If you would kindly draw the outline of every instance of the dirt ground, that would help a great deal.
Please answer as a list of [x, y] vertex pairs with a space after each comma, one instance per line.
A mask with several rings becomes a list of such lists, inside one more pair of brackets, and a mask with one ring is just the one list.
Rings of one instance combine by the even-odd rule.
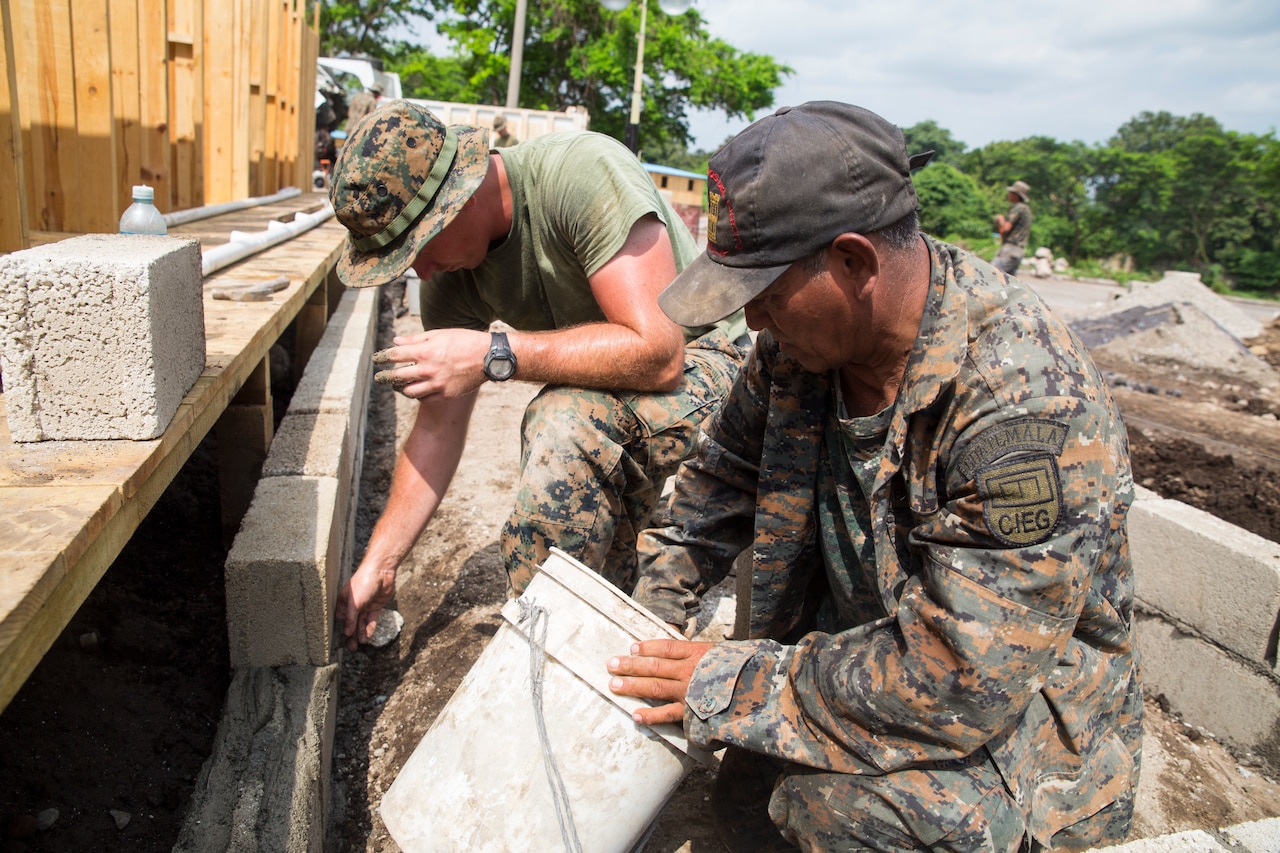
[[[217, 530], [216, 438], [203, 444], [9, 708], [0, 717], [0, 851], [168, 851], [176, 838], [196, 776], [212, 742], [229, 676], [222, 595], [224, 549]], [[396, 605], [405, 618], [404, 632], [388, 646], [343, 654], [332, 788], [335, 821], [326, 846], [330, 853], [396, 851], [376, 812], [382, 794], [499, 625], [498, 607], [507, 597], [496, 537], [513, 498], [520, 415], [534, 388], [520, 383], [486, 386], [472, 423], [467, 452], [447, 499], [401, 571]], [[1104, 364], [1126, 416], [1137, 482], [1280, 542], [1280, 429], [1268, 394], [1223, 380], [1146, 365]], [[1134, 838], [1280, 815], [1280, 789], [1271, 770], [1239, 762], [1204, 732], [1181, 724], [1154, 697], [1147, 702], [1147, 753]], [[414, 405], [378, 385], [371, 403], [360, 510], [358, 552], [385, 496], [396, 446], [407, 430]], [[704, 813], [710, 772], [698, 769], [688, 776], [662, 815], [645, 853], [709, 853], [720, 850]], [[393, 321], [403, 331], [415, 330], [415, 317]], [[384, 309], [383, 344], [394, 323]]]

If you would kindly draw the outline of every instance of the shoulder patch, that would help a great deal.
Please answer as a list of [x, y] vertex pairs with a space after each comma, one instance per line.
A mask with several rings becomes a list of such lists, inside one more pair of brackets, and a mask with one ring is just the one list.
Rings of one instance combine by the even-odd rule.
[[1048, 452], [1017, 456], [1009, 461], [993, 465], [982, 470], [977, 477], [978, 490], [983, 502], [983, 513], [992, 534], [1004, 544], [1014, 547], [1022, 547], [1037, 544], [1049, 538], [1063, 514], [1063, 504], [1056, 456]]
[[978, 471], [986, 467], [992, 462], [1011, 453], [1026, 452], [1043, 452], [1059, 457], [1065, 444], [1068, 428], [1066, 423], [1049, 419], [1022, 418], [995, 425], [985, 430], [970, 441], [958, 462], [958, 468], [966, 479], [973, 479]]

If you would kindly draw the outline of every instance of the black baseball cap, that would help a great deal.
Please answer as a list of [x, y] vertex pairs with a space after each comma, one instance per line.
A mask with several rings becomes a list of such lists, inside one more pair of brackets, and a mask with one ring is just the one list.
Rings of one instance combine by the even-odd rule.
[[895, 222], [920, 207], [909, 173], [927, 163], [934, 152], [908, 157], [902, 131], [878, 115], [860, 107], [833, 101], [811, 101], [796, 107], [785, 107], [747, 127], [709, 160], [707, 250], [687, 267], [659, 296], [659, 305], [671, 319], [682, 326], [704, 326], [730, 315], [764, 290], [793, 263], [818, 251], [844, 232], [871, 233]]

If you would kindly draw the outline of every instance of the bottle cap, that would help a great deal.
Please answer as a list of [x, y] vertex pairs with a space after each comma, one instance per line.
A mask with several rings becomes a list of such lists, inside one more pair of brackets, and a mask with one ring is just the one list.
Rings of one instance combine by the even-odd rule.
[[154, 200], [154, 189], [147, 185], [135, 185], [132, 189], [132, 195], [135, 200]]

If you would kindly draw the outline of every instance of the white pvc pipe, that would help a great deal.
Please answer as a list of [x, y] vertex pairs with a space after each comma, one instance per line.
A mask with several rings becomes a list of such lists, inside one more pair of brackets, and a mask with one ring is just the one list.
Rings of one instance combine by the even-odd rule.
[[334, 213], [332, 206], [326, 202], [324, 208], [312, 214], [297, 213], [292, 224], [270, 220], [265, 231], [250, 233], [231, 231], [230, 242], [203, 252], [202, 259], [202, 275], [206, 276], [242, 259], [303, 233], [327, 221]]
[[177, 211], [163, 215], [166, 226], [170, 227], [206, 218], [224, 213], [279, 201], [300, 195], [302, 191], [296, 187], [287, 187], [272, 195], [251, 198]]

